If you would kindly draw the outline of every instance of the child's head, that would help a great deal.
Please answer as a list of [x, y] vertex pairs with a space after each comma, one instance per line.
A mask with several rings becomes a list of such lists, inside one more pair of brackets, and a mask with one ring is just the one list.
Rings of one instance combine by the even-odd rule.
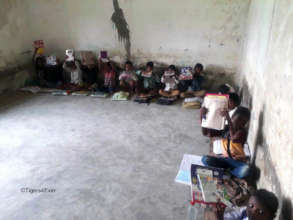
[[234, 108], [239, 106], [241, 102], [241, 100], [238, 94], [234, 93], [229, 93], [229, 97], [228, 108], [229, 110], [233, 110]]
[[196, 76], [197, 75], [200, 74], [203, 70], [203, 65], [199, 63], [197, 63], [194, 68], [194, 72]]
[[277, 210], [278, 210], [278, 200], [276, 196], [271, 192], [268, 191], [264, 189], [258, 189], [250, 198], [247, 207], [247, 213], [249, 220], [272, 220], [275, 218]]
[[151, 72], [153, 70], [154, 64], [153, 62], [148, 62], [146, 65], [146, 70], [147, 72]]
[[131, 71], [133, 67], [133, 63], [131, 61], [127, 61], [125, 64], [125, 70], [127, 71]]
[[168, 68], [169, 73], [170, 72], [174, 72], [175, 73], [176, 72], [176, 68], [175, 65], [170, 65]]
[[221, 94], [228, 94], [230, 91], [230, 89], [227, 85], [223, 84], [224, 85], [220, 85], [218, 89], [218, 93]]
[[247, 108], [240, 106], [240, 108], [239, 106], [233, 115], [232, 118], [233, 125], [238, 129], [244, 128], [247, 123], [249, 122], [250, 118], [250, 110]]

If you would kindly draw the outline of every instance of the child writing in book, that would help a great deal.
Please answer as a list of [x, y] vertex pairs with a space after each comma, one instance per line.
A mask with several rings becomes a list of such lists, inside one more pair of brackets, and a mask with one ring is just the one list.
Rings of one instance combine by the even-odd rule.
[[161, 79], [161, 84], [162, 82], [165, 86], [164, 89], [159, 90], [159, 94], [164, 97], [177, 97], [180, 93], [180, 92], [177, 88], [179, 87], [177, 86], [179, 82], [176, 75], [176, 68], [174, 65], [170, 65], [166, 71], [164, 73]]
[[249, 173], [250, 169], [249, 170], [249, 165], [245, 163], [246, 157], [244, 150], [244, 145], [247, 139], [247, 135], [246, 126], [250, 119], [250, 112], [247, 108], [243, 107], [238, 107], [238, 108], [231, 119], [228, 110], [224, 110], [222, 113], [226, 118], [228, 122], [229, 134], [227, 138], [223, 139], [215, 143], [220, 143], [220, 145], [214, 145], [214, 151], [219, 157], [211, 156], [203, 156], [202, 161], [205, 165], [209, 166], [222, 168], [230, 170], [231, 174], [238, 178], [242, 178], [246, 177]]
[[159, 80], [158, 76], [153, 73], [153, 69], [154, 65], [153, 62], [148, 62], [146, 65], [146, 69], [143, 71], [138, 71], [137, 73], [138, 77], [138, 81], [136, 90], [137, 96], [142, 97], [154, 96], [157, 95], [158, 91], [158, 86]]
[[221, 206], [220, 204], [211, 211], [205, 211], [204, 220], [271, 220], [275, 219], [279, 204], [278, 199], [273, 193], [268, 191], [264, 189], [259, 189], [250, 197], [247, 203], [246, 207], [241, 208], [236, 210], [229, 211], [225, 211], [225, 207]]
[[137, 83], [137, 77], [135, 72], [133, 69], [133, 65], [131, 61], [127, 61], [125, 64], [125, 70], [120, 74], [119, 79], [121, 90], [128, 92], [131, 94], [133, 93]]

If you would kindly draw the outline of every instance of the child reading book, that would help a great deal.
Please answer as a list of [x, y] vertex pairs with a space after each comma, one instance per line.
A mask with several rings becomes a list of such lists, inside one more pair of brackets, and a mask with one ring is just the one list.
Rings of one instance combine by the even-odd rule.
[[181, 73], [179, 77], [180, 82], [180, 86], [181, 94], [180, 93], [181, 98], [199, 97], [203, 97], [205, 95], [206, 91], [202, 89], [203, 76], [201, 74], [203, 70], [203, 65], [199, 63], [197, 63], [194, 68], [193, 73], [191, 72], [193, 71], [187, 68], [183, 68]]
[[159, 80], [158, 76], [153, 73], [153, 69], [154, 65], [153, 62], [148, 62], [146, 65], [146, 69], [143, 71], [138, 71], [137, 73], [138, 77], [138, 81], [136, 90], [137, 96], [142, 97], [154, 96], [157, 95], [158, 91], [158, 86]]
[[159, 94], [164, 97], [177, 97], [180, 93], [180, 92], [177, 88], [179, 87], [177, 86], [179, 82], [176, 75], [176, 68], [174, 65], [170, 65], [166, 71], [164, 73], [161, 79], [161, 83], [163, 83], [165, 87], [164, 88], [164, 89], [159, 90]]
[[120, 74], [119, 78], [121, 90], [126, 91], [124, 92], [128, 92], [131, 94], [133, 93], [136, 86], [137, 81], [137, 77], [134, 70], [133, 69], [133, 65], [131, 61], [127, 61], [125, 64], [125, 70]]
[[231, 174], [239, 178], [245, 178], [249, 173], [249, 165], [245, 163], [246, 157], [244, 151], [244, 144], [246, 141], [247, 136], [246, 125], [249, 121], [250, 117], [250, 112], [247, 108], [243, 107], [238, 107], [231, 120], [228, 110], [223, 111], [222, 115], [223, 113], [228, 121], [229, 133], [227, 138], [221, 140], [220, 149], [217, 150], [218, 154], [221, 153], [221, 157], [205, 156], [203, 157], [202, 161], [205, 165], [209, 166], [222, 168], [230, 170]]

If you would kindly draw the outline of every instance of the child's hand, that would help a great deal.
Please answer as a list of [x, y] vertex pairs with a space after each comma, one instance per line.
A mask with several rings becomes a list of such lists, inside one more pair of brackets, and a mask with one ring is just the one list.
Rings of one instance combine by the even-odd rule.
[[228, 117], [229, 115], [229, 113], [227, 109], [224, 109], [220, 111], [220, 115], [223, 117]]
[[204, 115], [204, 116], [208, 113], [208, 109], [204, 107], [202, 107], [202, 115]]

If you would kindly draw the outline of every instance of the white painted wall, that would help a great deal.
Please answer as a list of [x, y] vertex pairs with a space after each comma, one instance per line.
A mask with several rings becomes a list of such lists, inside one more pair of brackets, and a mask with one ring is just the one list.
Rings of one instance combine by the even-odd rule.
[[[290, 0], [254, 0], [251, 4], [249, 12], [247, 33], [243, 56], [242, 71], [242, 76], [250, 91], [252, 98], [252, 110], [253, 116], [250, 128], [249, 143], [254, 149], [258, 149], [256, 161], [262, 171], [259, 185], [279, 192], [280, 200], [286, 198], [293, 199], [293, 184], [292, 180], [293, 172], [293, 146], [292, 142], [293, 122], [293, 107], [292, 103], [293, 97], [293, 59], [293, 2]], [[272, 174], [274, 171], [282, 189], [277, 189], [277, 185]], [[272, 163], [272, 168], [267, 164]], [[261, 122], [263, 117], [263, 126]]]
[[0, 5], [0, 71], [9, 68], [9, 69], [23, 64], [29, 62], [27, 61], [31, 58], [30, 54], [24, 52], [31, 50], [32, 41], [31, 43], [32, 38], [30, 35], [29, 26], [27, 13], [28, 9], [26, 7], [26, 0], [1, 0]]
[[[219, 67], [228, 72], [235, 72], [239, 59], [239, 50], [241, 46], [246, 17], [250, 0], [188, 0], [182, 1], [174, 0], [119, 0], [120, 8], [122, 8], [131, 33], [131, 48], [132, 58], [138, 63], [150, 60], [171, 64], [192, 65], [196, 62], [200, 62], [211, 67]], [[30, 0], [29, 5], [28, 18], [32, 27], [31, 31], [33, 39], [44, 39], [47, 46], [47, 52], [63, 56], [63, 51], [71, 46], [77, 50], [94, 50], [107, 49], [111, 56], [118, 56], [124, 59], [126, 54], [123, 46], [118, 40], [116, 32], [110, 19], [114, 11], [112, 0], [40, 0]]]

